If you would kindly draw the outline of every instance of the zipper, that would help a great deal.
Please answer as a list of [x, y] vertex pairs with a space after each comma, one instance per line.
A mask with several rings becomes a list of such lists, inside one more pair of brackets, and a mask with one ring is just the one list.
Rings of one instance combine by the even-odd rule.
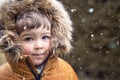
[[32, 66], [28, 59], [26, 59], [25, 62], [27, 65], [29, 69], [30, 69], [36, 80], [40, 80], [40, 79], [39, 75], [37, 75], [32, 67]]
[[44, 69], [46, 65], [50, 55], [52, 54], [49, 54], [48, 58], [42, 63], [46, 63], [45, 64], [41, 72], [41, 73], [37, 74], [35, 72], [30, 61], [30, 58], [28, 56], [25, 61], [25, 62], [30, 70], [34, 76], [36, 80], [41, 80], [42, 75], [43, 77], [42, 73]]

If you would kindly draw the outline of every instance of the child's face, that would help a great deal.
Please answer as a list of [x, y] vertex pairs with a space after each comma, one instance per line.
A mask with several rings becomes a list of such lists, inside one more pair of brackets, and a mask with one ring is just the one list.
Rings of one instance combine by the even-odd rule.
[[51, 35], [51, 31], [49, 28], [47, 31], [47, 28], [43, 28], [42, 26], [36, 29], [34, 29], [23, 31], [20, 35], [21, 44], [23, 49], [23, 55], [25, 55], [29, 56], [32, 61], [34, 65], [37, 65], [41, 64], [44, 60], [45, 62], [45, 59], [49, 56], [50, 48], [51, 40], [50, 42]]

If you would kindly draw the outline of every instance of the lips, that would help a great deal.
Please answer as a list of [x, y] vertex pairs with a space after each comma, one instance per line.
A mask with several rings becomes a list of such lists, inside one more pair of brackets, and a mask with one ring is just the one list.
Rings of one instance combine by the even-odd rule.
[[40, 58], [44, 57], [45, 53], [40, 53], [38, 54], [33, 54], [31, 55], [35, 58]]
[[44, 53], [40, 54], [32, 54], [32, 56], [41, 56], [46, 54]]
[[44, 55], [46, 53], [41, 53], [37, 54], [31, 54], [36, 56], [39, 55]]

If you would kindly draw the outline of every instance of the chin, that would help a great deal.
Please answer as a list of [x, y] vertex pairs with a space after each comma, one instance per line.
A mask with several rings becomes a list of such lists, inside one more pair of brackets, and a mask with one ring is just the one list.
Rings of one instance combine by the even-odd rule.
[[34, 66], [35, 65], [39, 65], [42, 64], [43, 61], [33, 61]]

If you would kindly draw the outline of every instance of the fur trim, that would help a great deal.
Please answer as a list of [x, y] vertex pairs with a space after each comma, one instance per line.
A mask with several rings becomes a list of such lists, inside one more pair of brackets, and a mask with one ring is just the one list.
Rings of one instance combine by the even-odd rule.
[[72, 47], [70, 41], [71, 43], [72, 37], [72, 31], [73, 31], [72, 27], [72, 23], [69, 16], [67, 12], [64, 8], [65, 7], [61, 4], [62, 3], [56, 0], [3, 0], [4, 2], [0, 4], [0, 25], [4, 26], [7, 30], [8, 29], [13, 27], [9, 26], [15, 22], [15, 15], [20, 12], [22, 11], [31, 10], [35, 10], [42, 11], [49, 17], [47, 18], [51, 18], [53, 23], [52, 28], [52, 46], [54, 54], [57, 55], [63, 53], [69, 53], [69, 51], [70, 51]]

